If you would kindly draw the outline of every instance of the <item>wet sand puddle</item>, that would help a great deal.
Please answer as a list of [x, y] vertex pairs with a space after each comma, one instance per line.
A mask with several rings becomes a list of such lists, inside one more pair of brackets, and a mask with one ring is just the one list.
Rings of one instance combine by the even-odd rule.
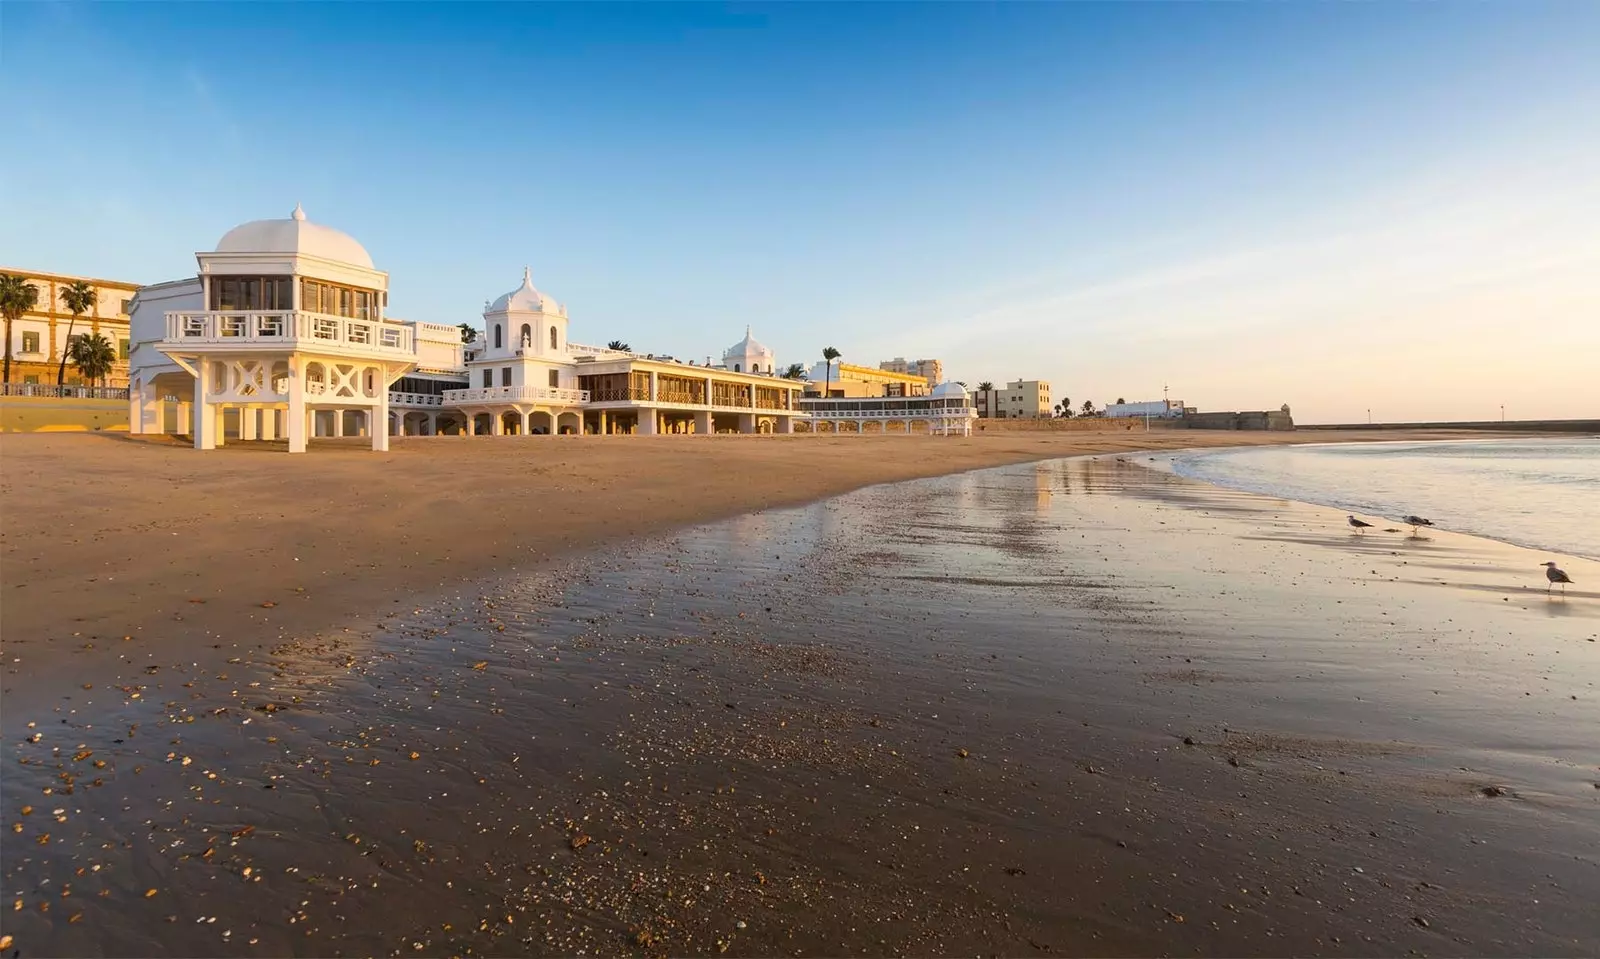
[[1515, 589], [1501, 553], [1452, 540], [1359, 542], [1327, 530], [1327, 511], [1211, 489], [1112, 456], [1008, 468], [867, 490], [804, 508], [744, 517], [409, 607], [381, 637], [334, 634], [203, 667], [161, 664], [115, 690], [62, 690], [57, 710], [5, 715], [5, 929], [23, 955], [880, 954], [1148, 954], [1595, 953], [1600, 805], [1595, 750], [1595, 600], [1570, 596], [1561, 615]]

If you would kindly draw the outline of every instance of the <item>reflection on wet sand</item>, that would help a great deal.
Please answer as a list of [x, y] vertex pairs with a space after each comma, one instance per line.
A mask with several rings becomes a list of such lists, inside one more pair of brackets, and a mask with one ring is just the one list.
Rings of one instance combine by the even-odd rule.
[[[755, 514], [397, 609], [392, 628], [373, 645], [336, 635], [281, 646], [209, 673], [164, 664], [129, 689], [87, 691], [29, 720], [40, 739], [13, 743], [4, 790], [7, 922], [24, 954], [846, 954], [1463, 953], [1594, 954], [1599, 778], [1593, 753], [1600, 601], [1575, 591], [1562, 602], [1522, 588], [1523, 551], [1445, 533], [1369, 544], [1339, 529], [1344, 514], [1196, 485], [1124, 457], [1057, 461], [869, 489], [808, 507]], [[1597, 582], [1597, 570], [1571, 564], [1576, 580]]]

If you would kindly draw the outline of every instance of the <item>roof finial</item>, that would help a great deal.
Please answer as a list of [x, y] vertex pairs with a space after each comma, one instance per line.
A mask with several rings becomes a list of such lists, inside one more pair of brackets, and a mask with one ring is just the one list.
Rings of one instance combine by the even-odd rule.
[[306, 221], [306, 215], [300, 203], [298, 201], [292, 215], [292, 219], [299, 221]]
[[752, 330], [751, 326], [747, 324], [746, 337], [748, 340], [752, 334]]
[[525, 265], [524, 274], [524, 286], [531, 287], [531, 267]]

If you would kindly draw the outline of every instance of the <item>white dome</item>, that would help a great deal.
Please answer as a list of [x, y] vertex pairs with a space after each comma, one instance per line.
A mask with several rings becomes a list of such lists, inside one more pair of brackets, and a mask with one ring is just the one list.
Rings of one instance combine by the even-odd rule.
[[525, 267], [523, 282], [519, 288], [500, 297], [484, 312], [489, 313], [512, 312], [540, 312], [550, 314], [559, 314], [563, 312], [560, 304], [536, 289], [531, 282], [531, 270]]
[[752, 356], [771, 357], [774, 353], [768, 347], [754, 340], [751, 334], [751, 327], [747, 326], [746, 336], [743, 340], [729, 348], [725, 353], [726, 357], [745, 356]]
[[935, 398], [968, 398], [968, 390], [958, 382], [948, 381], [935, 387], [930, 395]]
[[308, 221], [302, 208], [298, 204], [289, 218], [252, 221], [236, 227], [223, 236], [216, 245], [215, 253], [291, 253], [312, 256], [371, 269], [375, 267], [366, 250], [354, 239], [341, 231]]

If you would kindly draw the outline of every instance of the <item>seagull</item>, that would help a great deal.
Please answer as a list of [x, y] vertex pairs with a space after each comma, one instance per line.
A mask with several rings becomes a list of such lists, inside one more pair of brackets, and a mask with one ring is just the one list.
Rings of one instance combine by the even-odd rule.
[[1359, 520], [1350, 514], [1347, 518], [1348, 524], [1358, 532], [1363, 532], [1365, 528], [1370, 528], [1373, 524]]
[[1414, 532], [1421, 526], [1431, 527], [1434, 525], [1431, 520], [1414, 515], [1408, 515], [1403, 517], [1403, 521], [1412, 526]]
[[1546, 576], [1548, 581], [1547, 588], [1547, 594], [1553, 585], [1559, 583], [1563, 585], [1563, 594], [1565, 590], [1565, 585], [1573, 582], [1566, 572], [1557, 567], [1554, 562], [1546, 562], [1542, 564], [1546, 570]]

